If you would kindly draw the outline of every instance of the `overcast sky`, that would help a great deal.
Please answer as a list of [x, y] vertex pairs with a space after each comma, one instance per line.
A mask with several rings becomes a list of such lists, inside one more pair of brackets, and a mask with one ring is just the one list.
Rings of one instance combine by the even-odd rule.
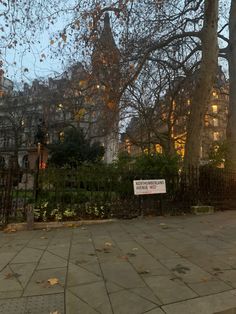
[[[3, 60], [5, 59], [5, 63], [4, 68], [6, 76], [15, 82], [29, 82], [36, 78], [45, 78], [51, 76], [59, 75], [65, 68], [67, 64], [67, 60], [65, 59], [64, 65], [49, 51], [50, 45], [50, 38], [52, 33], [58, 30], [63, 29], [63, 25], [68, 21], [68, 15], [67, 18], [61, 18], [54, 26], [50, 31], [45, 31], [36, 35], [38, 40], [40, 44], [31, 45], [31, 51], [29, 51], [23, 47], [15, 49], [8, 50], [4, 51]], [[227, 70], [227, 63], [221, 61], [224, 69]], [[224, 0], [225, 1], [229, 4], [229, 0]], [[223, 12], [224, 15], [227, 15], [227, 12]], [[68, 4], [69, 2], [75, 0], [68, 0]]]

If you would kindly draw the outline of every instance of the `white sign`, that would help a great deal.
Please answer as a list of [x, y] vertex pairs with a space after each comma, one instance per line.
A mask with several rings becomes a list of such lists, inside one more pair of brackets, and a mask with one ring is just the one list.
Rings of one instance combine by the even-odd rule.
[[155, 194], [159, 194], [166, 193], [166, 183], [164, 179], [155, 180], [149, 179], [151, 180], [134, 180], [133, 182], [134, 190], [134, 194], [136, 195]]

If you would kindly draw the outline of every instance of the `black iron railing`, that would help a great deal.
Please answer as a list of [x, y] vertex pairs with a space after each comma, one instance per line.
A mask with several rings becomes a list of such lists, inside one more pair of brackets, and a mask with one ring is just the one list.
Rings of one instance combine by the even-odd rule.
[[[34, 171], [5, 169], [0, 170], [0, 222], [4, 224], [10, 221], [24, 221], [26, 218], [27, 206], [34, 207], [35, 219], [42, 220], [58, 220], [88, 218], [132, 217], [142, 214], [174, 214], [190, 210], [191, 205], [213, 205], [220, 208], [233, 208], [236, 204], [236, 173], [228, 172], [224, 169], [203, 168], [197, 169], [192, 168], [187, 171], [173, 174], [169, 173], [144, 172], [140, 173], [131, 169], [122, 170], [107, 166], [84, 166], [77, 169], [41, 169], [38, 176]], [[133, 190], [133, 181], [139, 179], [166, 179], [167, 194], [135, 196]], [[37, 187], [37, 193], [34, 192]]]

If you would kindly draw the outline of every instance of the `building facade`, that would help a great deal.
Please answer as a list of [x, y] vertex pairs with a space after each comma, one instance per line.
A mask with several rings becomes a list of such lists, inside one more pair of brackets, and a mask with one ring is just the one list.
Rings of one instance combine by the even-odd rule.
[[0, 99], [0, 118], [1, 122], [0, 133], [0, 166], [7, 166], [12, 158], [16, 159], [20, 167], [34, 169], [39, 153], [39, 143], [37, 143], [37, 134], [43, 131], [45, 144], [40, 146], [40, 166], [45, 167], [48, 157], [47, 145], [63, 140], [65, 128], [74, 127], [83, 129], [85, 136], [92, 141], [98, 141], [105, 149], [104, 162], [111, 163], [117, 156], [119, 139], [118, 132], [119, 114], [118, 110], [119, 102], [118, 95], [120, 75], [119, 69], [120, 55], [113, 37], [108, 14], [106, 14], [104, 20], [104, 26], [100, 36], [97, 41], [92, 56], [92, 69], [91, 73], [84, 68], [81, 63], [74, 64], [58, 77], [49, 79], [45, 82], [34, 80], [32, 85], [25, 84], [23, 91], [12, 93], [13, 88], [4, 77], [2, 70], [0, 79], [2, 95]]
[[[168, 148], [172, 145], [173, 149], [183, 158], [185, 150], [185, 143], [188, 119], [191, 103], [191, 91], [194, 87], [194, 81], [182, 84], [180, 84], [173, 94], [167, 93], [160, 102], [155, 110], [150, 110], [149, 118], [147, 110], [146, 117], [136, 117], [131, 120], [125, 132], [122, 137], [122, 149], [133, 155], [138, 155], [143, 152], [152, 152], [156, 151], [160, 153], [165, 152], [171, 152]], [[201, 150], [201, 162], [205, 163], [209, 161], [209, 155], [212, 149], [217, 149], [218, 146], [226, 140], [226, 129], [228, 110], [228, 82], [221, 68], [219, 67], [214, 86], [204, 119]], [[149, 125], [144, 121], [145, 119], [149, 121]], [[177, 80], [173, 84], [179, 83]]]

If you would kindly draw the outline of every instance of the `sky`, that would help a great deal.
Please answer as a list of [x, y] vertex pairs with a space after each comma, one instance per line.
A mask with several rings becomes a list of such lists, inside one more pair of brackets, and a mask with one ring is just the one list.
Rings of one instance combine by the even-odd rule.
[[[67, 64], [67, 60], [62, 64], [60, 60], [55, 55], [50, 52], [50, 48], [54, 48], [58, 43], [50, 44], [52, 33], [58, 30], [63, 29], [63, 26], [68, 22], [69, 14], [67, 17], [63, 16], [58, 20], [50, 30], [45, 30], [42, 32], [37, 32], [36, 36], [38, 43], [30, 46], [31, 50], [29, 51], [24, 47], [19, 46], [15, 49], [7, 49], [2, 52], [3, 60], [5, 60], [4, 69], [6, 77], [12, 80], [15, 84], [15, 88], [20, 88], [23, 82], [27, 82], [30, 83], [34, 78], [41, 79], [46, 78], [49, 76], [56, 76], [63, 72]], [[227, 63], [221, 60], [224, 69], [227, 71]], [[68, 3], [71, 3], [75, 0], [68, 0]], [[77, 61], [82, 61], [82, 53], [80, 56], [81, 60]], [[228, 0], [222, 0], [224, 1], [228, 2]], [[227, 36], [227, 32], [225, 35]]]

